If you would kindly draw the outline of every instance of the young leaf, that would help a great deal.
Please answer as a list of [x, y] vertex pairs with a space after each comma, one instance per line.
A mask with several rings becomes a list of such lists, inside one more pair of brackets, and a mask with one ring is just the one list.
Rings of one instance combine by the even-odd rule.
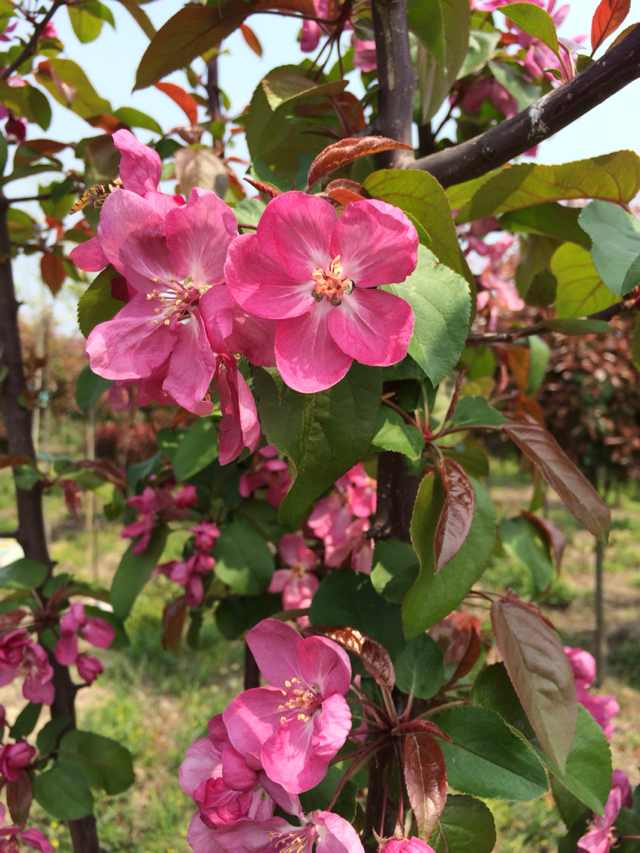
[[593, 16], [591, 30], [591, 36], [592, 52], [595, 52], [602, 42], [620, 26], [627, 16], [630, 10], [630, 0], [601, 0]]
[[493, 603], [491, 612], [492, 622], [498, 648], [502, 656], [511, 681], [543, 750], [560, 769], [564, 768], [574, 739], [576, 727], [577, 703], [573, 674], [557, 633], [534, 609], [515, 599], [507, 598]]
[[188, 609], [185, 595], [179, 597], [167, 603], [164, 608], [162, 618], [162, 646], [165, 650], [176, 651], [180, 648]]
[[359, 158], [372, 155], [391, 150], [404, 149], [411, 150], [411, 145], [381, 136], [359, 137], [345, 138], [324, 148], [314, 159], [309, 169], [307, 180], [309, 188], [318, 180], [345, 166]]
[[429, 841], [437, 853], [492, 853], [496, 844], [496, 830], [492, 813], [483, 802], [472, 797], [460, 795], [449, 795], [443, 813], [433, 834]]
[[435, 559], [434, 570], [437, 572], [457, 554], [467, 538], [473, 518], [475, 507], [475, 494], [470, 481], [462, 467], [452, 459], [444, 457], [439, 468], [439, 472], [444, 492], [444, 498], [434, 537]]
[[534, 465], [544, 478], [555, 490], [567, 508], [579, 522], [597, 538], [606, 538], [611, 522], [610, 511], [591, 484], [564, 452], [553, 436], [543, 427], [531, 419], [520, 421], [510, 421], [503, 428], [505, 432]]
[[167, 526], [162, 525], [155, 530], [150, 543], [144, 552], [135, 555], [133, 542], [127, 549], [120, 562], [113, 579], [111, 589], [111, 599], [114, 611], [117, 617], [123, 621], [127, 618], [137, 597], [147, 582], [154, 568], [159, 562], [165, 545], [168, 532]]
[[565, 243], [556, 250], [551, 259], [551, 270], [557, 281], [557, 291], [555, 305], [557, 318], [574, 318], [603, 310], [616, 302], [616, 297], [603, 283], [594, 264], [591, 254], [583, 247], [570, 243]]
[[559, 54], [559, 44], [555, 24], [549, 13], [544, 9], [527, 2], [518, 2], [499, 7], [497, 11], [503, 14], [512, 21], [522, 30], [547, 45], [554, 53]]
[[425, 838], [430, 835], [444, 809], [447, 797], [447, 773], [442, 750], [434, 738], [425, 733], [411, 733], [404, 736], [403, 759], [404, 778], [410, 804], [421, 836]]
[[507, 420], [504, 415], [488, 403], [485, 397], [475, 396], [464, 396], [459, 401], [450, 422], [451, 426], [462, 428], [469, 426], [502, 426]]
[[618, 205], [603, 201], [593, 201], [582, 210], [579, 219], [579, 224], [591, 238], [592, 244], [591, 252], [594, 264], [602, 280], [608, 289], [618, 296], [624, 296], [635, 288], [640, 282], [640, 219], [627, 212]]
[[189, 121], [190, 125], [193, 126], [197, 124], [198, 116], [198, 105], [194, 98], [181, 87], [175, 84], [158, 82], [154, 87], [161, 91], [169, 97], [184, 113]]
[[42, 253], [40, 260], [40, 268], [42, 279], [54, 296], [59, 292], [66, 277], [66, 271], [62, 257], [54, 252], [46, 251]]
[[245, 42], [249, 47], [258, 57], [262, 57], [263, 53], [262, 46], [259, 39], [251, 27], [245, 23], [240, 25], [240, 31]]
[[416, 461], [420, 459], [424, 448], [424, 437], [419, 429], [407, 423], [396, 411], [389, 409], [381, 409], [378, 422], [378, 429], [372, 440], [372, 445], [378, 449], [401, 453], [411, 460]]
[[77, 310], [77, 317], [80, 330], [85, 337], [89, 335], [93, 328], [100, 323], [112, 319], [119, 310], [123, 307], [124, 303], [112, 295], [112, 283], [116, 274], [112, 267], [106, 267], [93, 281], [80, 297]]

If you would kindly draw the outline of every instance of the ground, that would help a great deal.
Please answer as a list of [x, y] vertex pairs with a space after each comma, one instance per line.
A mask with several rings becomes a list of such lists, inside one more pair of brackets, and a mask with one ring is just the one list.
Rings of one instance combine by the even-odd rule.
[[[96, 805], [104, 853], [187, 853], [184, 837], [191, 811], [190, 803], [177, 786], [177, 770], [187, 745], [202, 732], [208, 718], [220, 710], [240, 687], [241, 651], [237, 645], [229, 645], [219, 636], [210, 620], [205, 623], [200, 651], [175, 654], [161, 650], [159, 615], [176, 588], [163, 578], [155, 578], [140, 597], [127, 625], [131, 644], [126, 650], [104, 653], [105, 673], [92, 689], [80, 692], [79, 725], [120, 740], [133, 752], [136, 769], [135, 788], [117, 798], [104, 798]], [[637, 616], [640, 603], [640, 504], [627, 488], [612, 500], [614, 525], [606, 556], [606, 606], [609, 668], [602, 690], [616, 694], [622, 709], [613, 742], [614, 765], [626, 771], [636, 785], [640, 780], [640, 733], [635, 722], [640, 716], [640, 629]], [[549, 515], [568, 533], [570, 540], [559, 579], [555, 582], [546, 611], [567, 643], [590, 647], [593, 628], [593, 539], [578, 528], [553, 497], [548, 504]], [[501, 836], [496, 850], [506, 853], [553, 851], [562, 826], [545, 800], [513, 806], [503, 803], [493, 803]], [[61, 568], [92, 575], [87, 560], [89, 538], [82, 521], [70, 519], [59, 495], [46, 498], [52, 553]], [[99, 521], [97, 579], [107, 586], [124, 547], [117, 526]], [[529, 496], [525, 480], [512, 464], [500, 466], [499, 484], [492, 492], [501, 510], [512, 512], [515, 504], [525, 509]], [[526, 587], [527, 580], [500, 560], [482, 579], [487, 588]], [[12, 527], [12, 492], [8, 472], [0, 470], [0, 531]], [[65, 827], [49, 823], [36, 809], [36, 822], [44, 821], [57, 850], [69, 852]], [[20, 694], [11, 688], [3, 688], [1, 701], [5, 703], [11, 718], [20, 707]]]

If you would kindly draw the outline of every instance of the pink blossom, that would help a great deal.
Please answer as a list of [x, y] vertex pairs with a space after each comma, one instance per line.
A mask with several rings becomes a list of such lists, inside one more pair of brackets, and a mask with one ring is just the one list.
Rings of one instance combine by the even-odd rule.
[[52, 684], [53, 672], [45, 649], [37, 643], [32, 641], [27, 631], [20, 628], [0, 634], [0, 686], [4, 686], [19, 676], [23, 677], [22, 691], [24, 698], [35, 703], [49, 705], [53, 702], [54, 694], [54, 689]]
[[220, 535], [220, 531], [216, 524], [209, 522], [201, 522], [191, 529], [194, 535], [195, 547], [201, 551], [207, 551], [211, 549]]
[[157, 567], [159, 571], [171, 580], [185, 588], [188, 607], [196, 608], [202, 603], [204, 596], [203, 576], [211, 573], [215, 565], [215, 559], [208, 554], [197, 551], [184, 560], [172, 560]]
[[474, 114], [479, 112], [485, 100], [490, 101], [497, 111], [507, 118], [511, 117], [518, 112], [517, 100], [493, 77], [482, 77], [475, 80], [464, 90], [464, 94], [459, 103], [462, 110], [468, 113]]
[[[319, 581], [316, 575], [311, 571], [317, 564], [317, 558], [314, 552], [305, 544], [303, 536], [298, 534], [285, 534], [281, 539], [279, 545], [279, 553], [287, 568], [279, 569], [274, 572], [269, 588], [269, 592], [277, 592], [282, 594], [282, 605], [285, 610], [309, 608], [313, 597], [319, 585]], [[303, 625], [309, 624], [306, 617], [304, 621], [299, 620], [298, 624]]]
[[[4, 853], [16, 853], [20, 848], [20, 843], [24, 844], [28, 848], [37, 850], [41, 853], [54, 853], [54, 849], [45, 836], [38, 830], [31, 828], [25, 828], [15, 825], [8, 825], [4, 826], [0, 826], [0, 850]], [[5, 817], [5, 807], [0, 803], [0, 822], [4, 823]]]
[[268, 503], [274, 507], [278, 507], [286, 495], [291, 482], [287, 463], [278, 457], [278, 449], [271, 445], [267, 445], [258, 450], [252, 460], [252, 469], [242, 474], [239, 483], [239, 492], [242, 497], [248, 497], [257, 490], [266, 487], [267, 491], [266, 496]]
[[629, 780], [621, 770], [614, 770], [612, 780], [612, 787], [609, 794], [603, 815], [594, 817], [586, 833], [578, 840], [577, 849], [580, 853], [608, 853], [616, 842], [613, 826], [622, 806], [630, 806], [632, 798]]
[[60, 622], [60, 639], [56, 642], [55, 655], [59, 663], [67, 666], [75, 663], [78, 656], [78, 635], [91, 644], [99, 648], [109, 648], [115, 636], [115, 630], [111, 624], [99, 617], [87, 617], [83, 604], [75, 603], [62, 616]]
[[357, 518], [367, 518], [376, 512], [376, 491], [377, 485], [376, 480], [369, 476], [362, 463], [358, 463], [343, 475], [336, 483], [336, 488], [345, 495], [350, 510]]
[[103, 671], [103, 666], [99, 659], [91, 655], [85, 653], [81, 653], [76, 658], [75, 663], [79, 676], [88, 684], [92, 684]]
[[350, 508], [339, 494], [335, 492], [317, 502], [308, 519], [307, 525], [324, 544], [324, 563], [331, 568], [341, 566], [350, 555], [352, 568], [366, 573], [370, 572], [373, 549], [373, 542], [365, 535], [370, 525], [368, 518], [354, 518]]
[[175, 505], [180, 509], [185, 509], [193, 507], [197, 502], [197, 488], [193, 485], [185, 485], [179, 489], [175, 496]]
[[7, 744], [0, 747], [0, 776], [6, 782], [12, 782], [17, 780], [25, 769], [30, 766], [36, 754], [36, 749], [24, 740], [20, 740], [12, 744]]
[[153, 488], [147, 485], [141, 494], [130, 497], [127, 501], [128, 506], [136, 510], [139, 514], [137, 520], [125, 526], [121, 531], [121, 537], [126, 538], [136, 539], [133, 549], [133, 553], [138, 554], [143, 553], [149, 545], [153, 532], [157, 525], [164, 521], [174, 520], [184, 516], [183, 507], [190, 506], [194, 495], [193, 487], [189, 486], [182, 488], [175, 497], [168, 488]]
[[338, 645], [323, 637], [314, 636], [304, 639], [291, 627], [275, 619], [266, 619], [247, 633], [246, 640], [269, 686], [245, 691], [232, 701], [223, 715], [231, 743], [241, 753], [262, 766], [269, 777], [289, 792], [295, 794], [314, 788], [324, 777], [329, 763], [344, 743], [351, 727], [351, 713], [344, 696], [350, 686], [351, 668], [348, 656]]
[[354, 49], [354, 66], [364, 72], [370, 72], [375, 70], [377, 66], [376, 45], [374, 40], [366, 40], [358, 39], [354, 34], [352, 37], [352, 45]]
[[581, 648], [565, 646], [564, 651], [570, 663], [576, 683], [581, 683], [585, 687], [590, 687], [596, 679], [596, 665], [595, 658], [588, 652]]
[[380, 845], [378, 849], [380, 853], [435, 853], [433, 848], [417, 837], [403, 838], [394, 837], [384, 840]]
[[404, 359], [413, 329], [413, 310], [405, 300], [376, 288], [381, 284], [402, 282], [415, 269], [418, 241], [415, 228], [400, 210], [381, 201], [365, 200], [349, 204], [340, 218], [329, 201], [295, 191], [280, 194], [269, 203], [254, 234], [240, 236], [230, 247], [225, 267], [225, 280], [235, 300], [250, 314], [277, 321], [275, 336], [275, 362], [286, 385], [305, 393], [325, 390], [344, 378], [354, 360], [364, 364], [386, 366]]
[[40, 36], [41, 38], [50, 39], [55, 39], [59, 38], [58, 32], [53, 22], [49, 20], [41, 31]]
[[576, 695], [578, 700], [592, 716], [603, 730], [606, 737], [610, 739], [615, 731], [614, 718], [620, 713], [620, 706], [614, 696], [603, 694], [598, 695], [590, 692], [590, 688], [596, 676], [596, 667], [595, 660], [592, 655], [583, 649], [565, 646], [564, 650], [572, 668], [576, 684]]
[[303, 826], [293, 825], [281, 818], [273, 818], [262, 822], [243, 820], [210, 834], [203, 832], [201, 827], [191, 825], [189, 833], [189, 841], [195, 853], [207, 853], [215, 849], [227, 853], [281, 853], [286, 850], [294, 850], [298, 853], [347, 853], [365, 853], [357, 831], [343, 818], [328, 811], [315, 811], [306, 816]]

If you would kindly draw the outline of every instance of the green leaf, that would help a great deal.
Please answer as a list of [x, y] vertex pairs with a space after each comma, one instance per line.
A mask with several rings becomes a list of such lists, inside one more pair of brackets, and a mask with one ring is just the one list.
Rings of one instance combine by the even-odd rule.
[[6, 139], [4, 136], [0, 136], [0, 177], [4, 174], [5, 167], [7, 162], [8, 150], [8, 144]]
[[89, 11], [89, 4], [85, 3], [77, 6], [67, 6], [67, 10], [73, 30], [80, 42], [85, 43], [91, 42], [98, 38], [102, 29], [103, 21], [101, 18], [96, 16]]
[[0, 567], [0, 588], [19, 589], [31, 590], [41, 585], [47, 577], [48, 573], [48, 569], [46, 565], [38, 561], [27, 558], [21, 558], [7, 565]]
[[57, 746], [60, 735], [65, 731], [71, 728], [71, 718], [65, 715], [61, 715], [49, 720], [38, 733], [36, 741], [37, 748], [41, 756], [48, 756]]
[[58, 753], [61, 761], [76, 764], [81, 767], [91, 786], [100, 788], [110, 795], [120, 794], [133, 784], [134, 778], [132, 758], [128, 749], [111, 739], [91, 732], [72, 730], [63, 736]]
[[11, 739], [18, 740], [28, 737], [34, 729], [38, 721], [42, 707], [42, 705], [29, 702], [20, 712], [10, 730]]
[[424, 438], [420, 430], [408, 423], [394, 410], [380, 410], [378, 425], [378, 429], [372, 440], [372, 445], [378, 449], [401, 453], [413, 461], [420, 460], [424, 447]]
[[225, 525], [216, 546], [216, 576], [236, 593], [240, 595], [257, 595], [265, 590], [274, 571], [274, 559], [266, 541], [249, 522], [243, 519], [236, 519], [230, 523]]
[[417, 66], [421, 114], [421, 122], [426, 122], [435, 115], [451, 89], [457, 78], [468, 51], [470, 24], [470, 6], [466, 0], [440, 0], [438, 5], [442, 23], [442, 30], [435, 29], [435, 38], [429, 38], [429, 44], [419, 45]]
[[583, 319], [567, 319], [545, 320], [545, 327], [552, 331], [556, 331], [568, 335], [603, 334], [609, 333], [611, 327], [606, 321]]
[[543, 766], [533, 749], [523, 740], [511, 731], [499, 715], [487, 709], [470, 706], [447, 709], [432, 719], [451, 738], [451, 742], [441, 741], [441, 747], [445, 757], [450, 787], [462, 792], [480, 797], [520, 801], [537, 798], [547, 791], [547, 777]]
[[373, 565], [371, 575], [371, 582], [377, 593], [393, 603], [400, 604], [408, 591], [415, 581], [419, 569], [418, 562], [415, 552], [410, 545], [399, 540], [386, 539], [376, 542], [373, 558]]
[[459, 605], [470, 588], [481, 576], [494, 550], [496, 538], [496, 520], [494, 507], [486, 490], [477, 481], [471, 480], [475, 493], [475, 513], [468, 536], [457, 554], [439, 571], [435, 572], [434, 538], [443, 498], [442, 483], [431, 473], [424, 477], [420, 486], [414, 507], [411, 525], [411, 538], [421, 564], [420, 574], [403, 601], [402, 614], [404, 631], [407, 637], [415, 637], [443, 618]]
[[481, 177], [452, 187], [446, 191], [451, 207], [459, 210], [456, 222], [463, 223], [487, 216], [496, 215], [531, 207], [532, 202], [541, 203], [569, 199], [598, 198], [616, 202], [630, 202], [640, 190], [640, 158], [635, 152], [623, 150], [600, 156], [559, 165], [543, 165], [531, 163], [513, 165], [489, 172]]
[[293, 484], [280, 508], [281, 521], [293, 528], [299, 527], [315, 500], [344, 473], [367, 454], [377, 428], [381, 389], [381, 375], [379, 369], [354, 365], [344, 379], [326, 392], [313, 394], [301, 394], [292, 390], [264, 370], [256, 371], [254, 386], [262, 427], [270, 442], [288, 457], [293, 469]]
[[115, 614], [122, 622], [126, 619], [131, 611], [137, 597], [149, 579], [154, 568], [159, 562], [166, 543], [168, 528], [163, 525], [155, 530], [145, 551], [140, 554], [133, 554], [134, 542], [127, 548], [120, 562], [113, 579], [111, 589], [111, 600]]
[[239, 223], [246, 225], [257, 225], [266, 207], [264, 202], [256, 198], [244, 198], [233, 207], [233, 211]]
[[574, 242], [586, 248], [590, 248], [591, 242], [578, 223], [580, 213], [579, 209], [567, 207], [555, 202], [549, 202], [532, 206], [504, 214], [499, 221], [506, 230], [516, 233], [532, 234], [557, 240]]
[[459, 401], [457, 405], [453, 416], [450, 421], [450, 425], [456, 427], [479, 426], [493, 426], [498, 427], [504, 424], [508, 420], [483, 397], [477, 396], [464, 396]]
[[594, 201], [582, 210], [579, 219], [580, 225], [591, 238], [592, 244], [591, 252], [594, 264], [602, 280], [608, 289], [618, 296], [624, 296], [636, 287], [640, 282], [640, 220], [616, 204], [603, 201]]
[[469, 35], [469, 48], [463, 64], [458, 75], [459, 80], [471, 74], [478, 73], [493, 57], [500, 40], [501, 34], [497, 31], [487, 31], [472, 29]]
[[535, 395], [542, 385], [551, 356], [551, 351], [549, 347], [543, 339], [536, 335], [531, 335], [528, 340], [530, 353], [528, 377], [528, 382], [526, 393], [531, 396]]
[[361, 573], [349, 571], [335, 571], [329, 573], [322, 581], [313, 598], [310, 615], [312, 624], [329, 627], [334, 626], [348, 626], [356, 629], [382, 644], [393, 657], [399, 653], [404, 644], [400, 619], [400, 608], [388, 602], [376, 593], [369, 577]]
[[173, 458], [173, 467], [176, 479], [180, 482], [186, 481], [213, 462], [217, 457], [218, 448], [216, 424], [214, 419], [201, 417], [196, 420], [189, 426], [184, 435]]
[[397, 686], [404, 692], [422, 699], [429, 699], [436, 695], [446, 680], [442, 652], [439, 645], [428, 635], [423, 634], [408, 642], [394, 661]]
[[[23, 86], [13, 87], [4, 82], [0, 82], [0, 102], [16, 114], [36, 123], [46, 131], [50, 126], [52, 115], [51, 107], [47, 98], [43, 93], [28, 83]], [[34, 170], [37, 171], [50, 170], [50, 166]]]
[[548, 550], [532, 524], [523, 517], [509, 519], [504, 519], [500, 525], [500, 536], [504, 549], [510, 557], [531, 573], [534, 594], [540, 595], [549, 587], [555, 575], [555, 571], [548, 554]]
[[236, 640], [246, 631], [263, 619], [270, 617], [282, 610], [281, 596], [277, 594], [270, 595], [263, 594], [258, 596], [231, 596], [219, 602], [215, 612], [216, 625], [223, 637], [229, 640]]
[[407, 17], [410, 30], [416, 35], [441, 66], [446, 65], [446, 50], [442, 0], [408, 0], [407, 7]]
[[417, 267], [410, 277], [401, 285], [390, 285], [386, 289], [409, 302], [413, 307], [415, 318], [414, 332], [408, 350], [409, 354], [423, 370], [435, 387], [454, 368], [464, 349], [471, 313], [471, 300], [468, 283], [457, 273], [440, 263], [433, 254], [423, 246], [419, 246]]
[[498, 83], [502, 86], [515, 98], [518, 110], [524, 110], [540, 97], [540, 89], [536, 84], [523, 77], [520, 66], [514, 61], [503, 61], [491, 60], [488, 64], [491, 72]]
[[507, 673], [504, 663], [499, 663], [488, 666], [480, 672], [473, 686], [472, 699], [473, 704], [478, 705], [499, 714], [504, 721], [524, 734], [528, 740], [532, 740], [535, 736], [529, 722]]
[[76, 402], [81, 411], [86, 413], [95, 407], [103, 393], [110, 387], [112, 381], [104, 378], [93, 373], [88, 365], [83, 368], [76, 381], [75, 396]]
[[[566, 764], [565, 770], [562, 774], [551, 762], [547, 762], [550, 772], [569, 792], [592, 811], [602, 815], [611, 785], [612, 763], [610, 748], [602, 729], [585, 708], [579, 704], [575, 736]], [[545, 761], [544, 755], [540, 752], [540, 757]]]
[[548, 12], [542, 8], [527, 2], [518, 2], [499, 7], [497, 11], [504, 15], [512, 21], [522, 30], [542, 42], [558, 55], [560, 49], [555, 24]]
[[427, 236], [427, 246], [437, 257], [443, 263], [465, 277], [468, 273], [468, 269], [461, 253], [446, 193], [437, 180], [427, 172], [416, 170], [385, 169], [373, 172], [366, 179], [363, 185], [368, 194], [375, 198], [381, 199], [402, 209]]
[[123, 122], [131, 127], [141, 128], [149, 130], [160, 135], [162, 134], [162, 129], [159, 123], [153, 118], [147, 114], [135, 108], [129, 107], [122, 107], [114, 111], [114, 115]]
[[437, 828], [429, 841], [437, 853], [492, 853], [496, 843], [496, 833], [493, 815], [487, 806], [481, 801], [468, 796], [456, 795], [449, 795]]
[[80, 819], [93, 813], [93, 800], [88, 781], [78, 766], [58, 760], [52, 768], [36, 775], [33, 780], [33, 794], [35, 799], [43, 809], [56, 819], [64, 821]]
[[607, 308], [616, 302], [616, 297], [605, 287], [595, 267], [590, 253], [585, 249], [572, 243], [566, 243], [558, 248], [551, 260], [551, 269], [557, 281], [557, 293], [555, 305], [556, 313], [559, 318], [576, 317], [597, 312]]
[[112, 280], [116, 273], [112, 267], [106, 267], [93, 281], [81, 296], [78, 303], [77, 313], [78, 325], [83, 335], [87, 337], [94, 327], [100, 323], [112, 319], [125, 304], [113, 297], [111, 288]]
[[[99, 96], [81, 67], [74, 60], [51, 58], [44, 66], [40, 65], [35, 73], [36, 80], [43, 85], [58, 102], [70, 109], [82, 118], [90, 118], [100, 114], [108, 114], [112, 112], [110, 103]], [[66, 84], [63, 89], [59, 83]]]

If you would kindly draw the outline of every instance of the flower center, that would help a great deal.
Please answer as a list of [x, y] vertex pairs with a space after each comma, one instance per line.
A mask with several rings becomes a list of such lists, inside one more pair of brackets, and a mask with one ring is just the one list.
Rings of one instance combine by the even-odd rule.
[[309, 843], [309, 828], [305, 828], [301, 830], [287, 833], [280, 833], [270, 832], [270, 845], [269, 849], [277, 853], [302, 853], [307, 847]]
[[173, 279], [166, 281], [157, 280], [160, 286], [146, 293], [146, 300], [155, 300], [161, 304], [155, 306], [153, 310], [157, 317], [157, 322], [175, 328], [178, 323], [183, 323], [189, 320], [201, 297], [210, 287], [206, 284], [197, 284], [189, 277], [183, 280]]
[[316, 691], [303, 683], [297, 677], [284, 681], [284, 688], [282, 692], [284, 700], [276, 709], [283, 714], [279, 719], [282, 725], [293, 720], [308, 722], [316, 710], [319, 704], [319, 698]]
[[320, 303], [324, 298], [336, 307], [342, 303], [343, 296], [351, 293], [354, 285], [353, 281], [344, 275], [340, 254], [334, 258], [326, 269], [316, 268], [312, 274], [314, 285], [312, 292], [313, 298]]

